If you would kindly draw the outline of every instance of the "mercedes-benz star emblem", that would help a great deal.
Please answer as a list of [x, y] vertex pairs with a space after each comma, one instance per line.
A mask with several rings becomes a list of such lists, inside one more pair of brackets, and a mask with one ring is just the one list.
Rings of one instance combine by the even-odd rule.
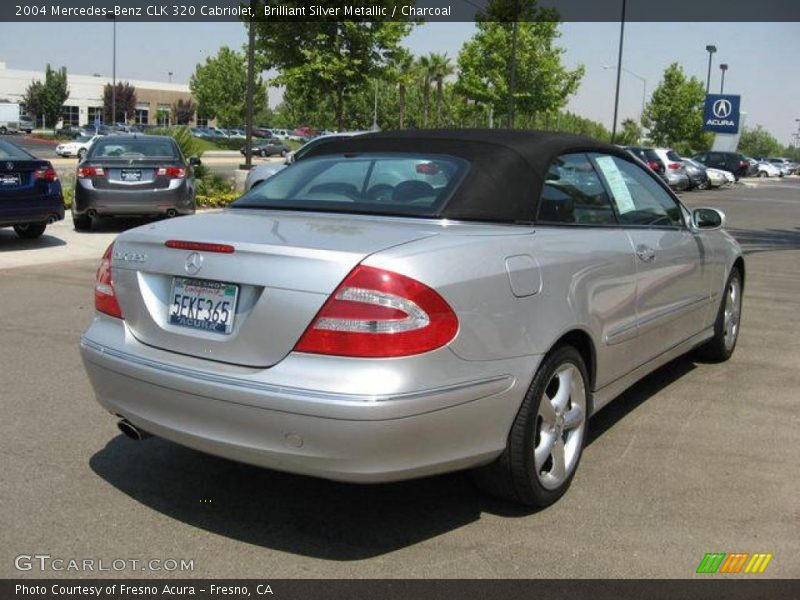
[[203, 256], [197, 252], [193, 252], [187, 256], [185, 263], [185, 270], [188, 274], [193, 275], [197, 274], [200, 270], [202, 266], [204, 261]]
[[12, 170], [14, 167], [14, 163], [10, 162], [7, 162], [5, 165], [7, 169], [8, 170]]
[[728, 117], [732, 112], [732, 106], [730, 101], [725, 99], [720, 99], [715, 101], [712, 107], [712, 110], [715, 117], [719, 119], [724, 119]]

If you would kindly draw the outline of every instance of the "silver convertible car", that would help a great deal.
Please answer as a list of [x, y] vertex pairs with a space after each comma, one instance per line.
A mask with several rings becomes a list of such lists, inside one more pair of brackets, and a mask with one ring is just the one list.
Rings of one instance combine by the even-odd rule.
[[204, 452], [273, 469], [350, 482], [386, 482], [474, 468], [477, 482], [490, 493], [533, 507], [555, 502], [570, 486], [586, 440], [590, 417], [644, 375], [691, 349], [713, 362], [729, 359], [737, 342], [746, 270], [739, 246], [724, 229], [724, 215], [711, 208], [686, 209], [655, 173], [623, 150], [579, 136], [519, 131], [433, 130], [371, 134], [330, 142], [248, 192], [224, 212], [192, 216], [147, 225], [122, 233], [106, 251], [96, 277], [96, 317], [79, 343], [85, 367], [100, 404], [120, 419], [119, 428], [134, 440], [155, 435]]

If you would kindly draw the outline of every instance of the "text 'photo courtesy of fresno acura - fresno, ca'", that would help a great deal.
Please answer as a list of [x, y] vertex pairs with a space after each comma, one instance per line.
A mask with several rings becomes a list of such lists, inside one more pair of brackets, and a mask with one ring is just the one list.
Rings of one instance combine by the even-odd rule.
[[529, 506], [547, 506], [566, 492], [578, 466], [592, 415], [643, 376], [683, 353], [695, 351], [710, 362], [729, 359], [737, 343], [746, 270], [739, 246], [724, 229], [725, 216], [713, 208], [686, 209], [653, 170], [621, 148], [573, 135], [499, 130], [425, 130], [368, 134], [331, 141], [254, 187], [227, 210], [159, 222], [123, 232], [106, 251], [96, 277], [96, 316], [79, 345], [98, 402], [119, 419], [121, 430], [136, 440], [152, 434], [207, 453], [272, 469], [348, 482], [387, 482], [472, 468], [477, 484], [490, 493]]

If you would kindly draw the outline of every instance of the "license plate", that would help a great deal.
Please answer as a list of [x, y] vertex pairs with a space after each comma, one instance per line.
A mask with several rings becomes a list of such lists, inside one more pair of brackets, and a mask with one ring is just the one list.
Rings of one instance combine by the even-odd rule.
[[20, 184], [21, 179], [18, 173], [9, 174], [0, 174], [0, 185], [5, 186], [16, 186]]
[[132, 182], [141, 181], [142, 177], [142, 173], [141, 169], [121, 169], [121, 181]]
[[169, 324], [218, 333], [228, 334], [232, 331], [239, 289], [237, 285], [228, 283], [196, 279], [175, 277], [173, 279], [169, 317]]

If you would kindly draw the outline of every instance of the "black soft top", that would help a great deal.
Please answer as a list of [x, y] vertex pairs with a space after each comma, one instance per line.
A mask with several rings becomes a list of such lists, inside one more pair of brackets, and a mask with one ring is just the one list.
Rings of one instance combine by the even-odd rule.
[[464, 180], [449, 199], [439, 210], [437, 216], [451, 219], [514, 222], [534, 220], [546, 174], [553, 161], [561, 154], [580, 152], [597, 152], [615, 155], [630, 161], [630, 155], [621, 148], [579, 135], [548, 132], [494, 129], [409, 130], [374, 133], [333, 140], [309, 151], [305, 158], [324, 155], [366, 152], [392, 152], [438, 154], [456, 156], [469, 161], [471, 166]]

